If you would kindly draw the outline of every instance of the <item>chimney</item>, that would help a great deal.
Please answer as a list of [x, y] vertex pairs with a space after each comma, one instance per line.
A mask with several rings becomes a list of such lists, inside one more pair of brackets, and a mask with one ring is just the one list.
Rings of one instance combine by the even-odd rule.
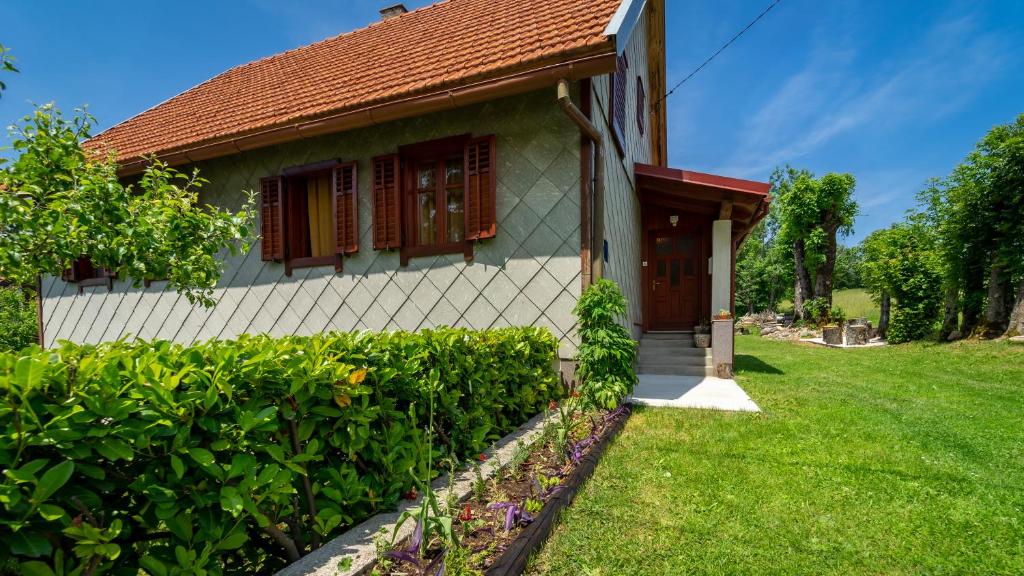
[[387, 20], [399, 16], [408, 12], [407, 8], [403, 4], [399, 3], [380, 10], [381, 20]]

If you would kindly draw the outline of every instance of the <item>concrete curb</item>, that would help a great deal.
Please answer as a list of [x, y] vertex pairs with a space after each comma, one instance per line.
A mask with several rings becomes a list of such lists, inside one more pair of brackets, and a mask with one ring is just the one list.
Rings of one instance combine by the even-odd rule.
[[[374, 540], [382, 527], [390, 537], [402, 512], [422, 504], [424, 495], [420, 495], [415, 501], [402, 501], [396, 511], [379, 513], [324, 544], [316, 550], [277, 572], [275, 576], [297, 576], [304, 575], [327, 576], [354, 576], [366, 573], [376, 562], [377, 552]], [[539, 438], [545, 425], [557, 416], [557, 412], [544, 411], [533, 418], [505, 437], [484, 453], [488, 457], [480, 467], [482, 478], [489, 479], [494, 476], [503, 464], [507, 464], [516, 450], [518, 441], [530, 446]], [[457, 473], [452, 489], [458, 502], [463, 502], [471, 493], [475, 475], [471, 469]], [[443, 475], [433, 481], [432, 486], [440, 502], [448, 500], [448, 475]], [[413, 532], [413, 522], [406, 522], [394, 537], [399, 541]], [[351, 561], [347, 569], [340, 568], [347, 558]]]

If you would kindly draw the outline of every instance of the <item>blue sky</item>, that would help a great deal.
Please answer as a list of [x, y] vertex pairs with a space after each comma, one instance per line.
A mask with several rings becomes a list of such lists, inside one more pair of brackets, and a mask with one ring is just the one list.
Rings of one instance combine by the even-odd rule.
[[[927, 178], [945, 175], [992, 125], [1008, 122], [1024, 111], [1024, 2], [1009, 0], [983, 2], [827, 0], [783, 0], [771, 13], [669, 99], [669, 147], [672, 166], [745, 178], [766, 179], [774, 166], [787, 163], [817, 172], [849, 171], [858, 178], [857, 196], [863, 210], [850, 243], [902, 217]], [[31, 103], [54, 101], [66, 111], [86, 103], [104, 129], [235, 65], [311, 42], [373, 22], [385, 2], [365, 0], [153, 2], [7, 0], [3, 5], [0, 42], [11, 48], [22, 74], [5, 76], [8, 89], [0, 100], [0, 122], [7, 126], [31, 110]], [[682, 78], [765, 7], [770, 0], [667, 1], [668, 75], [671, 84]], [[408, 0], [410, 8], [428, 3]]]

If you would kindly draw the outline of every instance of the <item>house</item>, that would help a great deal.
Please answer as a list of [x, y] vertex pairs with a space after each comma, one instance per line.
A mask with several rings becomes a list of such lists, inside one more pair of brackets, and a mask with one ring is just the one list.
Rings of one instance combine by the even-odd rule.
[[214, 308], [194, 306], [158, 281], [137, 289], [83, 263], [63, 277], [44, 279], [41, 311], [46, 346], [63, 339], [87, 343], [133, 337], [193, 342], [248, 333], [307, 334], [330, 330], [413, 330], [444, 325], [484, 328], [512, 325], [545, 325], [559, 338], [561, 357], [571, 358], [578, 342], [572, 310], [583, 288], [600, 276], [619, 283], [630, 302], [626, 322], [638, 339], [644, 331], [689, 329], [721, 308], [731, 309], [735, 247], [767, 210], [767, 184], [674, 169], [667, 166], [664, 0], [450, 0], [408, 12], [400, 5], [382, 11], [383, 19], [367, 27], [233, 68], [99, 134], [88, 143], [93, 150], [116, 153], [124, 178], [132, 178], [153, 155], [179, 168], [198, 167], [209, 182], [200, 195], [203, 202], [238, 209], [250, 188], [259, 194], [260, 241], [245, 255], [226, 257]]

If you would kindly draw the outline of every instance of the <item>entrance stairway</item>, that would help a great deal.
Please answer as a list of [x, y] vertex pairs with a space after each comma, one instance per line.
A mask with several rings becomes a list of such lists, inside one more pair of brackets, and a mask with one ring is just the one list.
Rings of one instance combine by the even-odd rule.
[[687, 376], [714, 376], [711, 348], [695, 348], [693, 332], [648, 332], [643, 335], [640, 342], [638, 362], [638, 374], [674, 375]]

